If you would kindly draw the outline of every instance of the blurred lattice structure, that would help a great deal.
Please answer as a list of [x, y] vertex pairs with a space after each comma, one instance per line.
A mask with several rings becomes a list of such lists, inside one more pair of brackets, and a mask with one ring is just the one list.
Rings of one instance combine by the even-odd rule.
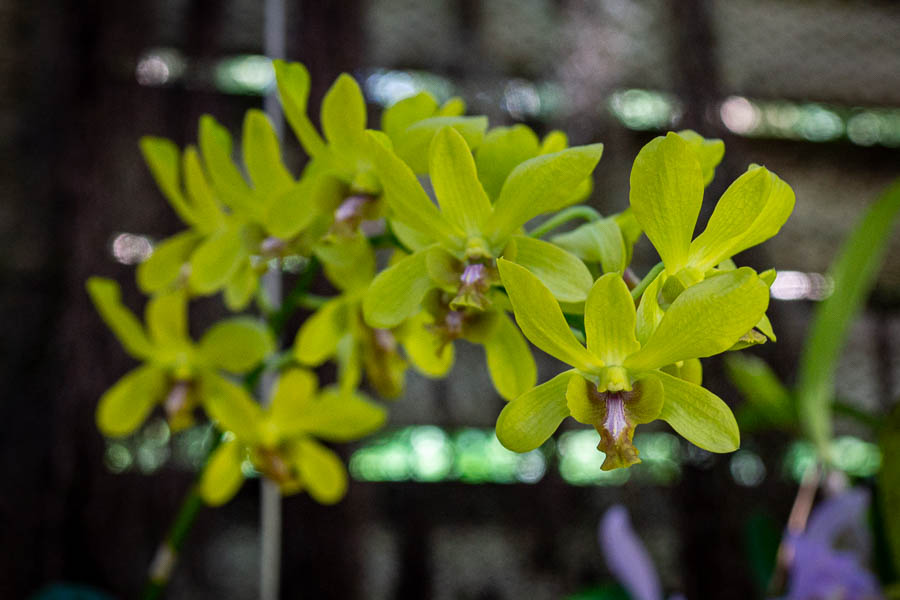
[[[115, 276], [125, 283], [127, 301], [139, 307], [132, 271], [107, 252], [114, 235], [123, 231], [159, 238], [178, 227], [140, 161], [136, 141], [142, 134], [165, 135], [182, 144], [194, 141], [199, 114], [210, 112], [238, 133], [242, 112], [260, 102], [258, 92], [221, 87], [221, 65], [261, 51], [262, 10], [255, 0], [183, 0], [46, 4], [22, 0], [0, 0], [0, 182], [0, 230], [5, 349], [0, 444], [7, 493], [0, 496], [0, 548], [15, 548], [0, 569], [0, 597], [24, 597], [44, 581], [76, 578], [133, 597], [151, 552], [193, 473], [176, 461], [159, 461], [152, 474], [107, 472], [108, 450], [92, 425], [98, 395], [129, 366], [114, 342], [93, 334], [101, 328], [81, 288], [88, 273]], [[859, 108], [900, 109], [900, 4], [886, 1], [664, 0], [347, 0], [338, 2], [288, 2], [288, 57], [306, 62], [313, 73], [313, 114], [328, 84], [342, 70], [359, 76], [373, 106], [426, 87], [443, 96], [458, 94], [496, 125], [524, 121], [542, 132], [560, 126], [575, 143], [605, 142], [592, 203], [606, 214], [626, 207], [630, 164], [641, 145], [662, 130], [689, 126], [727, 141], [728, 155], [707, 195], [707, 207], [750, 162], [763, 163], [791, 184], [797, 195], [796, 213], [765, 251], [739, 259], [801, 272], [822, 273], [862, 209], [900, 171], [898, 146], [848, 135], [849, 120]], [[755, 592], [742, 553], [734, 550], [742, 535], [740, 516], [764, 506], [783, 518], [795, 483], [782, 475], [783, 441], [749, 439], [744, 448], [766, 466], [755, 486], [736, 488], [732, 458], [683, 454], [677, 481], [670, 485], [572, 486], [554, 471], [535, 484], [398, 483], [355, 482], [345, 504], [326, 510], [301, 497], [286, 503], [285, 593], [321, 598], [557, 598], [607, 577], [595, 544], [595, 520], [612, 501], [627, 501], [669, 587], [695, 598], [747, 598]], [[232, 504], [200, 520], [172, 588], [172, 598], [247, 597], [255, 587], [256, 499], [251, 485]], [[900, 260], [900, 238], [895, 237], [874, 304], [854, 329], [838, 376], [838, 394], [864, 408], [879, 409], [897, 394], [900, 380]], [[392, 426], [490, 427], [503, 403], [491, 389], [479, 350], [463, 346], [453, 380], [437, 383], [413, 376], [407, 397], [392, 406]], [[790, 110], [846, 111], [826, 136], [807, 127], [778, 138], [733, 125], [764, 115], [762, 102], [792, 102]], [[790, 380], [813, 304], [804, 300], [772, 303], [779, 343], [762, 351], [784, 378]], [[711, 388], [732, 403], [739, 401], [714, 363], [706, 369]], [[559, 367], [547, 359], [540, 364], [542, 381]], [[290, 165], [299, 170], [303, 159], [291, 142]], [[636, 258], [643, 269], [657, 260], [645, 252]], [[729, 122], [723, 104], [745, 110]], [[217, 309], [199, 306], [200, 322]]]

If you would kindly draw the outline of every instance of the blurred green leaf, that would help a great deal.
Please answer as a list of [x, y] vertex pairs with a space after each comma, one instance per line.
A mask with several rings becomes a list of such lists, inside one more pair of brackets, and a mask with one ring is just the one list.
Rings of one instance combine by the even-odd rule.
[[779, 427], [790, 426], [796, 419], [791, 394], [770, 367], [761, 359], [753, 355], [742, 353], [730, 353], [725, 356], [726, 373], [747, 401], [746, 407], [752, 409], [754, 421], [757, 417], [772, 426]]
[[744, 523], [744, 545], [750, 568], [755, 584], [762, 593], [767, 589], [774, 569], [778, 548], [781, 541], [782, 532], [779, 526], [771, 516], [761, 512], [753, 512]]
[[818, 306], [801, 359], [796, 390], [799, 416], [806, 432], [817, 447], [821, 456], [827, 459], [832, 426], [832, 407], [835, 370], [849, 327], [856, 316], [876, 279], [895, 219], [900, 209], [900, 181], [892, 184], [866, 212], [842, 246], [830, 270], [834, 283], [834, 293]]
[[878, 484], [879, 488], [878, 505], [888, 544], [890, 557], [892, 558], [895, 572], [900, 572], [900, 512], [898, 508], [900, 504], [900, 405], [891, 412], [881, 434], [879, 442], [882, 458], [882, 466], [878, 476]]

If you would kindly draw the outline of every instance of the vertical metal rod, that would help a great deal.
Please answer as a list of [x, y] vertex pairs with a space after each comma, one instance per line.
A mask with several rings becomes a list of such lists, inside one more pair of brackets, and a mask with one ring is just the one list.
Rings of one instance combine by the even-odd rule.
[[[263, 477], [261, 481], [260, 570], [260, 590], [259, 599], [264, 600], [277, 600], [279, 596], [280, 580], [282, 520], [281, 510], [282, 506], [280, 489], [277, 484]], [[286, 53], [285, 37], [285, 28], [286, 14], [284, 0], [265, 0], [264, 5], [263, 34], [263, 47], [265, 55], [271, 59], [284, 58]], [[282, 299], [282, 284], [280, 262], [275, 262], [263, 276], [263, 291], [274, 309], [280, 308]], [[283, 116], [274, 85], [264, 98], [264, 107], [279, 139], [283, 137]], [[267, 402], [274, 384], [275, 374], [270, 372], [265, 374], [261, 387], [263, 402]]]

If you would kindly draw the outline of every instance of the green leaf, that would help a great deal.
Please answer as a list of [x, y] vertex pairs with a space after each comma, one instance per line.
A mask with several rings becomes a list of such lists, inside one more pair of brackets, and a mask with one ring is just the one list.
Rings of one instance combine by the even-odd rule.
[[588, 350], [608, 365], [621, 365], [626, 357], [639, 350], [640, 345], [635, 335], [636, 312], [633, 299], [622, 277], [616, 273], [608, 273], [599, 278], [590, 290], [585, 306], [584, 324]]
[[607, 218], [585, 224], [571, 231], [552, 237], [552, 242], [587, 262], [600, 263], [604, 273], [618, 272], [623, 273], [629, 262], [629, 256], [621, 230], [613, 218]]
[[479, 178], [488, 196], [493, 199], [497, 198], [507, 177], [517, 165], [538, 155], [540, 149], [537, 135], [526, 125], [519, 124], [511, 127], [497, 127], [488, 131], [479, 147], [475, 158]]
[[244, 162], [253, 185], [257, 190], [270, 197], [264, 199], [270, 201], [274, 195], [282, 193], [294, 184], [294, 179], [282, 162], [280, 145], [276, 133], [265, 113], [257, 109], [251, 109], [246, 112], [243, 126], [242, 149]]
[[371, 433], [383, 425], [387, 416], [385, 409], [367, 399], [360, 393], [342, 393], [332, 386], [323, 390], [318, 397], [311, 398], [293, 418], [285, 422], [283, 427], [297, 433], [306, 433], [328, 441], [341, 442], [353, 441]]
[[192, 226], [196, 224], [196, 219], [193, 211], [187, 202], [182, 192], [180, 174], [180, 152], [177, 146], [168, 139], [146, 136], [140, 139], [140, 148], [147, 164], [160, 190], [183, 222]]
[[199, 245], [192, 255], [190, 266], [189, 284], [192, 290], [200, 294], [209, 294], [221, 289], [240, 267], [242, 262], [248, 259], [244, 245], [242, 228], [236, 226], [225, 229], [211, 236]]
[[788, 185], [774, 174], [760, 166], [746, 172], [729, 187], [720, 199], [703, 233], [691, 243], [688, 262], [699, 271], [706, 271], [745, 249], [758, 244], [774, 236], [780, 229], [792, 212], [795, 201], [794, 193]]
[[516, 264], [500, 258], [497, 262], [501, 277], [513, 307], [517, 323], [527, 338], [535, 345], [555, 358], [582, 370], [590, 370], [598, 365], [599, 361], [586, 350], [577, 340], [568, 325], [557, 302], [549, 290], [528, 270]]
[[396, 140], [408, 127], [419, 121], [433, 116], [438, 111], [438, 103], [430, 93], [423, 91], [415, 95], [398, 101], [385, 110], [382, 116], [381, 128], [392, 140]]
[[628, 369], [654, 369], [686, 359], [712, 356], [728, 349], [753, 327], [764, 313], [768, 305], [769, 295], [768, 287], [748, 266], [710, 278], [689, 287], [675, 299], [644, 346], [624, 362]]
[[206, 170], [213, 184], [214, 188], [224, 203], [234, 210], [249, 216], [257, 216], [263, 207], [254, 202], [252, 192], [232, 159], [232, 139], [226, 128], [222, 126], [210, 115], [203, 115], [200, 120], [199, 137], [199, 144]]
[[514, 232], [535, 216], [562, 208], [574, 200], [573, 191], [583, 180], [590, 176], [600, 159], [603, 148], [602, 143], [570, 148], [562, 151], [533, 158], [518, 165], [507, 177], [494, 208], [494, 213], [489, 225], [494, 241], [499, 241]]
[[209, 181], [204, 173], [199, 155], [195, 147], [189, 146], [185, 151], [183, 157], [183, 166], [185, 186], [191, 201], [191, 210], [194, 220], [194, 227], [200, 232], [206, 234], [212, 233], [222, 227], [224, 223], [224, 215]]
[[230, 500], [237, 492], [243, 484], [244, 478], [242, 467], [246, 452], [243, 444], [236, 440], [229, 440], [217, 447], [209, 459], [204, 470], [199, 484], [200, 494], [205, 503], [211, 506], [221, 506]]
[[670, 273], [675, 274], [687, 264], [688, 251], [703, 199], [703, 174], [696, 156], [687, 143], [676, 134], [670, 132], [664, 137], [657, 137], [642, 148], [634, 162], [630, 178], [630, 204], [635, 217], [653, 244]]
[[296, 360], [304, 365], [317, 366], [321, 364], [331, 357], [335, 355], [338, 343], [347, 331], [349, 324], [348, 304], [342, 297], [328, 301], [304, 322], [297, 334], [293, 350]]
[[240, 440], [249, 445], [256, 444], [260, 438], [259, 426], [262, 421], [262, 412], [259, 406], [244, 388], [212, 372], [207, 371], [202, 373], [199, 381], [200, 385], [200, 392], [204, 408], [209, 416], [217, 422], [222, 430], [232, 431]]
[[725, 150], [725, 146], [723, 141], [719, 139], [706, 139], [695, 132], [691, 130], [683, 130], [678, 132], [678, 135], [685, 140], [694, 152], [702, 169], [704, 186], [708, 186], [714, 178], [715, 169], [721, 161], [724, 155]]
[[187, 297], [183, 290], [156, 295], [146, 304], [145, 319], [148, 333], [157, 347], [179, 347], [189, 341], [187, 323]]
[[754, 355], [736, 352], [725, 355], [726, 371], [730, 379], [750, 405], [768, 422], [778, 427], [792, 423], [795, 419], [793, 400], [789, 391], [764, 360]]
[[136, 278], [139, 289], [146, 294], [152, 294], [176, 285], [192, 253], [202, 238], [194, 230], [185, 230], [155, 245], [151, 255], [137, 267]]
[[417, 311], [426, 293], [435, 286], [428, 274], [426, 263], [427, 251], [420, 251], [406, 257], [378, 274], [367, 291], [363, 304], [364, 315], [366, 323], [373, 327], [382, 328], [394, 328]]
[[464, 233], [459, 228], [447, 221], [422, 188], [412, 170], [392, 152], [382, 146], [370, 136], [369, 142], [372, 158], [383, 186], [383, 192], [387, 203], [393, 211], [392, 219], [405, 224], [437, 241], [441, 241], [450, 246], [461, 246]]
[[265, 324], [251, 317], [235, 317], [218, 322], [205, 332], [199, 343], [199, 350], [203, 357], [212, 364], [231, 373], [240, 374], [247, 373], [275, 350], [275, 342], [269, 329]]
[[663, 384], [665, 399], [659, 418], [667, 422], [680, 435], [695, 445], [708, 451], [718, 453], [727, 453], [738, 449], [740, 445], [740, 434], [737, 423], [729, 407], [716, 395], [702, 387], [658, 371], [655, 375], [659, 377]]
[[427, 172], [429, 151], [430, 146], [436, 133], [446, 127], [452, 128], [463, 137], [470, 148], [478, 147], [484, 135], [484, 131], [487, 126], [487, 117], [437, 116], [424, 119], [410, 126], [394, 139], [394, 151], [416, 174], [423, 174]]
[[307, 106], [310, 89], [310, 79], [309, 74], [305, 66], [299, 63], [290, 63], [280, 60], [273, 60], [279, 94], [286, 119], [294, 131], [302, 146], [309, 156], [314, 158], [323, 154], [325, 147], [324, 141], [314, 127], [307, 114]]
[[517, 235], [512, 238], [515, 244], [515, 263], [528, 269], [548, 288], [555, 298], [562, 302], [575, 303], [584, 301], [593, 283], [593, 278], [584, 263], [572, 254], [546, 241], [526, 236]]
[[504, 313], [497, 312], [497, 321], [492, 333], [484, 342], [489, 373], [496, 389], [503, 398], [509, 400], [515, 398], [533, 387], [537, 379], [536, 365], [530, 349], [525, 339], [508, 316]]
[[101, 396], [96, 413], [96, 421], [98, 428], [103, 435], [110, 437], [119, 437], [131, 434], [141, 425], [164, 394], [167, 383], [166, 372], [154, 365], [144, 365], [129, 372]]
[[345, 495], [348, 483], [346, 470], [340, 459], [334, 452], [311, 439], [301, 439], [293, 447], [292, 458], [308, 493], [313, 499], [322, 504], [333, 504], [339, 501]]
[[570, 379], [577, 375], [572, 371], [566, 371], [520, 396], [506, 405], [499, 415], [496, 426], [496, 434], [502, 445], [512, 451], [523, 453], [536, 449], [552, 436], [564, 419], [570, 414], [566, 399], [566, 392]]
[[342, 73], [327, 92], [323, 100], [321, 113], [322, 125], [325, 137], [338, 153], [357, 155], [362, 142], [367, 120], [365, 101], [358, 84], [349, 74]]
[[878, 476], [878, 504], [883, 521], [885, 525], [884, 530], [890, 555], [896, 572], [900, 570], [900, 513], [896, 510], [900, 503], [900, 407], [895, 407], [887, 418], [879, 440], [879, 447], [881, 451], [882, 463]]
[[474, 160], [464, 139], [453, 128], [443, 128], [435, 135], [430, 148], [429, 173], [442, 213], [469, 236], [479, 236], [483, 225], [492, 213], [491, 204], [478, 179]]
[[834, 283], [834, 293], [818, 306], [801, 359], [796, 390], [799, 415], [807, 433], [826, 460], [831, 432], [831, 405], [833, 396], [835, 368], [848, 330], [875, 281], [900, 207], [900, 182], [894, 182], [866, 212], [842, 245], [830, 270]]
[[154, 348], [147, 336], [140, 321], [121, 303], [121, 293], [118, 283], [112, 280], [98, 277], [90, 277], [86, 283], [87, 290], [95, 306], [103, 320], [121, 343], [123, 347], [131, 356], [141, 359], [148, 359], [154, 352]]

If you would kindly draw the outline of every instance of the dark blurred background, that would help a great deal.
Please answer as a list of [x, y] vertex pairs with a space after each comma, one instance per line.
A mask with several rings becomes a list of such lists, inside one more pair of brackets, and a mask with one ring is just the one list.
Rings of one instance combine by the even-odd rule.
[[[80, 582], [122, 597], [136, 597], [152, 556], [195, 472], [203, 444], [202, 429], [172, 435], [160, 419], [129, 440], [105, 442], [92, 423], [97, 398], [133, 364], [95, 314], [84, 291], [84, 280], [93, 273], [119, 279], [130, 307], [142, 309], [132, 270], [151, 244], [181, 227], [154, 185], [136, 147], [140, 135], [163, 135], [182, 145], [194, 142], [199, 115], [210, 112], [238, 135], [243, 111], [260, 105], [273, 76], [262, 54], [262, 6], [251, 0], [83, 1], [0, 0], [0, 258], [3, 358], [0, 368], [0, 598], [25, 598], [52, 581]], [[312, 74], [312, 113], [335, 76], [345, 70], [362, 82], [375, 126], [380, 106], [425, 88], [440, 98], [461, 94], [473, 114], [488, 114], [493, 125], [525, 122], [540, 132], [562, 127], [574, 143], [605, 142], [592, 204], [605, 214], [626, 208], [630, 164], [642, 144], [666, 129], [690, 128], [726, 141], [727, 155], [707, 193], [706, 217], [720, 193], [752, 162], [764, 164], [788, 182], [798, 195], [793, 216], [777, 239], [738, 258], [743, 264], [784, 270], [773, 289], [772, 317], [780, 342], [756, 349], [790, 383], [813, 305], [829, 292], [825, 269], [860, 212], [900, 170], [900, 5], [890, 1], [658, 0], [361, 0], [287, 2], [288, 58], [305, 62]], [[695, 599], [760, 597], [770, 556], [812, 449], [780, 433], [745, 434], [741, 452], [718, 457], [691, 448], [659, 423], [639, 429], [644, 464], [610, 476], [599, 471], [595, 434], [571, 428], [542, 450], [519, 458], [503, 451], [489, 433], [502, 402], [492, 390], [478, 349], [467, 349], [447, 381], [432, 383], [411, 374], [407, 396], [391, 406], [390, 430], [376, 439], [342, 449], [354, 479], [343, 503], [324, 509], [303, 495], [284, 500], [283, 598], [560, 599], [610, 579], [596, 543], [596, 523], [607, 506], [624, 501], [661, 572], [665, 587]], [[228, 506], [202, 512], [176, 570], [169, 598], [253, 598], [258, 584], [258, 485], [250, 483]], [[853, 330], [837, 376], [839, 397], [863, 410], [882, 411], [898, 393], [900, 265], [896, 236], [874, 295]], [[845, 471], [864, 480], [877, 470], [878, 449], [851, 426], [838, 423]], [[708, 385], [734, 406], [742, 402], [715, 360], [706, 369]], [[216, 300], [206, 300], [191, 309], [195, 335], [221, 313]], [[290, 131], [285, 138], [288, 162], [298, 174], [303, 158]], [[634, 264], [641, 274], [657, 260], [644, 242]], [[558, 367], [546, 360], [542, 379]]]

